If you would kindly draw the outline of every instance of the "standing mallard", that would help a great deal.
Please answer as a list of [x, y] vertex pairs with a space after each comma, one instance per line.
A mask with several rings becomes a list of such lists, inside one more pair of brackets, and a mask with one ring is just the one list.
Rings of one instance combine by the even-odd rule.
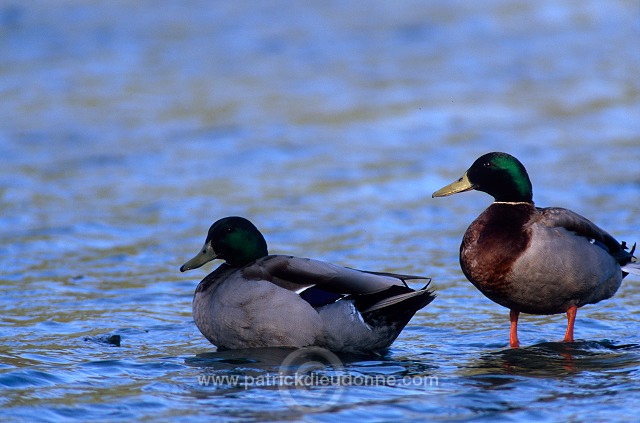
[[564, 341], [572, 342], [577, 308], [587, 304], [593, 304], [613, 296], [628, 272], [640, 275], [640, 266], [633, 258], [634, 246], [629, 253], [624, 242], [620, 243], [609, 234], [585, 218], [570, 210], [556, 207], [538, 208], [534, 206], [531, 181], [523, 165], [514, 157], [505, 153], [492, 152], [479, 157], [461, 178], [433, 193], [434, 198], [471, 190], [478, 190], [493, 196], [495, 201], [467, 228], [460, 249], [460, 265], [467, 279], [489, 299], [510, 309], [510, 346], [518, 347], [517, 324], [519, 313], [540, 314], [567, 313], [568, 321]]
[[204, 246], [199, 253], [179, 269], [183, 271], [197, 268], [214, 259], [226, 261], [200, 282], [196, 289], [193, 301], [193, 314], [196, 325], [205, 337], [218, 347], [228, 349], [285, 346], [289, 347], [320, 346], [334, 351], [366, 352], [384, 349], [390, 345], [417, 311], [432, 302], [435, 295], [425, 287], [415, 291], [406, 285], [405, 280], [430, 278], [388, 273], [375, 273], [346, 268], [317, 260], [281, 255], [268, 255], [266, 241], [257, 228], [247, 219], [240, 217], [227, 217], [217, 221], [210, 228]]

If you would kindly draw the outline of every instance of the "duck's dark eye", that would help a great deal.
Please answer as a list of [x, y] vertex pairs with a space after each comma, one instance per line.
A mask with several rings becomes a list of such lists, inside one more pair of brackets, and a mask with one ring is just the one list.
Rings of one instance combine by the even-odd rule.
[[485, 164], [484, 162], [484, 167], [487, 167], [488, 168], [493, 166], [493, 163], [491, 162], [486, 162]]

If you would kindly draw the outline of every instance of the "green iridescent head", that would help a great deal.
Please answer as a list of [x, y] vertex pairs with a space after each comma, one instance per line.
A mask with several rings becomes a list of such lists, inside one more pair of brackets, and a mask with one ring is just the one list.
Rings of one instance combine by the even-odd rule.
[[268, 255], [267, 245], [265, 239], [256, 227], [248, 219], [233, 216], [221, 219], [215, 222], [210, 228], [203, 247], [199, 253], [180, 268], [181, 271], [195, 269], [214, 259], [220, 259], [225, 260], [227, 264], [234, 266], [243, 266], [260, 258]]
[[476, 190], [488, 193], [494, 197], [495, 201], [510, 202], [532, 202], [533, 195], [532, 186], [526, 170], [520, 161], [507, 153], [493, 152], [479, 157], [461, 178], [433, 193], [433, 197], [440, 197], [470, 190]]

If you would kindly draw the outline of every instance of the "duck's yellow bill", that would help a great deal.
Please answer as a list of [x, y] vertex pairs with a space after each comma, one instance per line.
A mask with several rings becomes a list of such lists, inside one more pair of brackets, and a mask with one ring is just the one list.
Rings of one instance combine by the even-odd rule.
[[195, 269], [200, 267], [208, 262], [213, 260], [217, 258], [217, 256], [211, 245], [211, 243], [209, 240], [203, 247], [199, 253], [194, 257], [181, 266], [180, 271], [184, 272], [188, 270]]
[[432, 198], [439, 197], [448, 196], [457, 193], [468, 191], [474, 189], [468, 178], [466, 171], [465, 173], [461, 178], [442, 188], [436, 191], [432, 194]]

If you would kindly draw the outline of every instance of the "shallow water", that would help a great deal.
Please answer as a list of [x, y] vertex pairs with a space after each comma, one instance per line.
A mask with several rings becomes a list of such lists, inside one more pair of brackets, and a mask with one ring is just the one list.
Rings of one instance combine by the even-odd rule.
[[[0, 4], [0, 258], [1, 269], [0, 416], [3, 421], [118, 420], [184, 420], [256, 421], [361, 419], [365, 420], [632, 421], [640, 411], [639, 279], [630, 276], [613, 299], [579, 310], [574, 345], [557, 343], [564, 333], [565, 316], [522, 316], [520, 327], [521, 349], [508, 349], [508, 312], [483, 297], [463, 277], [456, 259], [463, 230], [491, 199], [477, 192], [432, 201], [431, 193], [460, 175], [478, 155], [491, 150], [510, 151], [528, 166], [537, 204], [569, 207], [604, 226], [618, 239], [640, 242], [640, 81], [640, 7], [636, 1], [444, 2], [246, 2], [62, 1], [54, 3], [9, 1]], [[317, 367], [314, 374], [350, 383], [292, 389], [276, 379], [290, 349], [218, 352], [199, 333], [190, 315], [192, 291], [210, 267], [182, 274], [177, 269], [199, 249], [211, 222], [226, 215], [246, 215], [264, 232], [273, 253], [291, 253], [364, 269], [423, 274], [433, 277], [438, 299], [418, 313], [385, 356], [338, 356], [340, 366]]]

